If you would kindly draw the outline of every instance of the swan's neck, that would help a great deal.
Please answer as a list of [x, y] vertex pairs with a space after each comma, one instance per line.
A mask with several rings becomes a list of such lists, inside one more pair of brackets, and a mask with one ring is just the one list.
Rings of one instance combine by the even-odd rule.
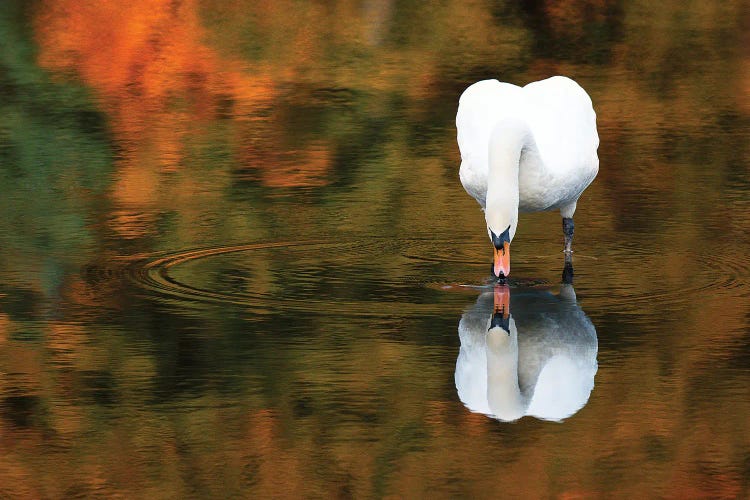
[[518, 354], [517, 333], [513, 324], [510, 335], [498, 327], [489, 332], [487, 339], [487, 386], [489, 407], [495, 416], [508, 421], [516, 420], [524, 415], [526, 407], [525, 399], [520, 390], [518, 376]]
[[510, 235], [514, 235], [518, 218], [519, 196], [519, 172], [522, 153], [526, 150], [536, 149], [532, 133], [525, 121], [513, 118], [506, 118], [497, 123], [490, 137], [489, 148], [489, 166], [486, 202], [486, 217], [488, 225], [494, 231], [503, 231], [509, 224], [511, 227]]

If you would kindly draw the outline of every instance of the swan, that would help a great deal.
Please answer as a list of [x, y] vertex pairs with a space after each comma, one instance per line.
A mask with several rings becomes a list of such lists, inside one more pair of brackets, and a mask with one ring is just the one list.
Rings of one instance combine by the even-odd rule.
[[599, 166], [597, 151], [599, 140], [596, 128], [596, 117], [590, 97], [583, 88], [570, 78], [556, 76], [521, 87], [493, 79], [473, 83], [461, 94], [456, 118], [457, 140], [461, 156], [460, 179], [465, 190], [478, 201], [485, 214], [488, 235], [494, 247], [493, 274], [500, 279], [510, 274], [510, 244], [516, 232], [519, 212], [533, 212], [559, 209], [562, 216], [566, 267], [572, 264], [573, 217], [579, 197], [597, 175]]
[[468, 409], [504, 421], [515, 421], [527, 414], [548, 421], [560, 421], [574, 414], [587, 403], [594, 386], [594, 380], [597, 369], [598, 340], [594, 325], [577, 304], [574, 288], [569, 284], [562, 284], [559, 295], [539, 290], [513, 291], [512, 300], [507, 286], [497, 286], [494, 291], [481, 293], [475, 304], [467, 309], [460, 320], [458, 330], [461, 345], [455, 368], [455, 383], [459, 398]]

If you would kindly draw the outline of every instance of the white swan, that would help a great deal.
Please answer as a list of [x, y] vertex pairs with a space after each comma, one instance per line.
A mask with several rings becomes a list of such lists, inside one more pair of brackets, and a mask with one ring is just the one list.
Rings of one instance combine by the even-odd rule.
[[493, 80], [480, 81], [467, 88], [460, 97], [456, 121], [458, 143], [461, 155], [460, 179], [466, 191], [478, 201], [484, 211], [489, 235], [495, 249], [493, 272], [497, 277], [506, 277], [510, 271], [510, 244], [516, 232], [519, 212], [531, 212], [559, 209], [563, 218], [564, 247], [566, 262], [570, 259], [573, 231], [573, 216], [579, 196], [597, 175], [599, 162], [597, 155], [599, 140], [596, 128], [596, 117], [590, 97], [577, 83], [566, 77], [556, 76], [521, 87]]
[[504, 308], [498, 308], [498, 292], [486, 292], [480, 295], [475, 304], [463, 314], [458, 328], [461, 345], [455, 368], [455, 382], [459, 398], [468, 409], [505, 421], [514, 421], [527, 414], [546, 420], [559, 421], [572, 415], [585, 405], [594, 386], [594, 379], [598, 366], [597, 361], [598, 343], [595, 327], [577, 304], [572, 285], [562, 284], [559, 296], [537, 290], [515, 292], [509, 300], [510, 290], [505, 287]]

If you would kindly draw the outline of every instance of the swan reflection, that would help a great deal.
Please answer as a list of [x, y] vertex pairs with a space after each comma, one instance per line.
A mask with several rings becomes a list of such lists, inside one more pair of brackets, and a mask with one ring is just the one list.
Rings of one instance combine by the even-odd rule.
[[455, 372], [455, 382], [459, 398], [471, 411], [485, 414], [503, 421], [513, 421], [527, 415], [546, 420], [559, 421], [572, 415], [585, 405], [593, 388], [597, 365], [598, 342], [595, 327], [576, 302], [575, 292], [571, 284], [563, 284], [558, 295], [539, 290], [511, 290], [506, 286], [496, 286], [493, 290], [482, 293], [473, 305], [463, 314], [458, 327], [461, 345]]

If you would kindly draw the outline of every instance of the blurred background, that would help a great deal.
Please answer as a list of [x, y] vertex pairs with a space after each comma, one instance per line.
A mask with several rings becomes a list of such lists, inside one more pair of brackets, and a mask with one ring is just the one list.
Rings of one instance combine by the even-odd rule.
[[[0, 495], [13, 498], [126, 497], [566, 497], [747, 498], [750, 486], [750, 13], [748, 1], [705, 2], [598, 0], [466, 1], [293, 1], [145, 0], [85, 2], [70, 0], [4, 0], [0, 8], [0, 436]], [[484, 283], [492, 257], [481, 211], [459, 184], [454, 119], [460, 93], [475, 80], [494, 78], [520, 85], [557, 74], [568, 75], [588, 90], [598, 116], [600, 173], [578, 203], [575, 247], [577, 303], [597, 330], [599, 367], [588, 404], [562, 423], [528, 417], [508, 424], [464, 408], [454, 384], [460, 318], [478, 294], [457, 285]], [[518, 280], [555, 291], [562, 268], [560, 214], [523, 215], [514, 243], [513, 270]]]

